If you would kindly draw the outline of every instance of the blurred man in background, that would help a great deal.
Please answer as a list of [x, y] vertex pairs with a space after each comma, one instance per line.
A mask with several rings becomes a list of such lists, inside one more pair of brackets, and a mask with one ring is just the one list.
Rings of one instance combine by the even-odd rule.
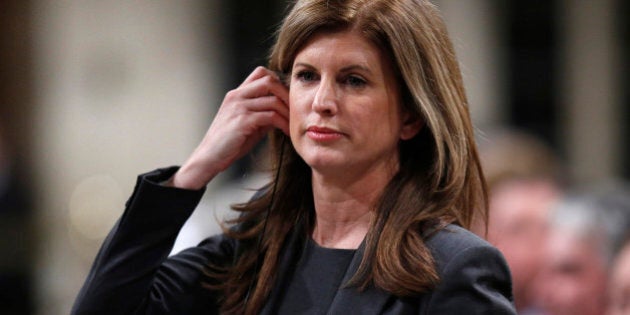
[[489, 214], [487, 231], [478, 228], [474, 231], [479, 235], [484, 236], [504, 254], [512, 273], [515, 305], [519, 314], [530, 314], [534, 312], [531, 291], [532, 282], [542, 265], [542, 249], [546, 241], [548, 213], [552, 205], [561, 196], [559, 163], [553, 151], [540, 140], [533, 136], [519, 131], [497, 131], [479, 141], [481, 158], [489, 188]]
[[544, 310], [544, 314], [563, 315], [601, 315], [605, 313], [607, 305], [607, 289], [610, 269], [613, 259], [628, 228], [630, 219], [630, 192], [626, 189], [620, 189], [621, 185], [614, 185], [614, 189], [606, 189], [567, 197], [554, 208], [550, 220], [550, 232], [547, 245], [544, 250], [544, 262], [542, 270], [536, 282], [535, 301]]
[[609, 295], [607, 315], [626, 315], [630, 314], [630, 233], [628, 233], [625, 243], [617, 256], [616, 256], [610, 278], [608, 293]]

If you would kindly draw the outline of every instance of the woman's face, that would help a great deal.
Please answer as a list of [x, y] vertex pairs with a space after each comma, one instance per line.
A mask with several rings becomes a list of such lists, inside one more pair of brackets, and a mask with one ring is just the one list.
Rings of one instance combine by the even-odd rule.
[[399, 87], [390, 61], [380, 49], [353, 32], [338, 32], [315, 34], [297, 54], [293, 64], [290, 82], [290, 137], [297, 152], [314, 171], [343, 176], [383, 170], [390, 172], [398, 170], [398, 140], [412, 138], [419, 130], [419, 123], [404, 124], [405, 115], [401, 111]]

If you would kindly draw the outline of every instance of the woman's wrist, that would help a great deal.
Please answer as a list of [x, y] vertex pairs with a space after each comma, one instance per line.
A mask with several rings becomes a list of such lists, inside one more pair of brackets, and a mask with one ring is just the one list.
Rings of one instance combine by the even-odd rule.
[[178, 188], [182, 189], [197, 190], [201, 189], [207, 185], [220, 171], [210, 169], [206, 166], [204, 167], [196, 167], [194, 163], [188, 163], [188, 162], [180, 168], [165, 184], [166, 186]]

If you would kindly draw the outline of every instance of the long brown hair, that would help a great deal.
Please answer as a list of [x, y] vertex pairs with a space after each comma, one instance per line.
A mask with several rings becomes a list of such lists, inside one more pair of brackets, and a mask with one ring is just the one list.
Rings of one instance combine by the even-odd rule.
[[[270, 58], [269, 68], [283, 75], [290, 75], [294, 58], [310, 37], [320, 32], [354, 31], [375, 44], [391, 57], [401, 86], [403, 108], [425, 124], [414, 138], [400, 142], [400, 169], [385, 188], [375, 209], [376, 217], [366, 237], [364, 256], [357, 272], [349, 284], [361, 289], [373, 285], [398, 296], [409, 296], [431, 290], [439, 281], [431, 253], [425, 244], [426, 236], [452, 222], [469, 228], [474, 216], [487, 217], [486, 187], [477, 153], [460, 70], [442, 18], [434, 5], [424, 0], [300, 0], [295, 3], [279, 30]], [[227, 313], [258, 313], [263, 306], [275, 281], [279, 258], [288, 235], [298, 227], [307, 232], [311, 231], [314, 217], [310, 169], [293, 148], [288, 138], [280, 132], [270, 134], [274, 168], [281, 166], [274, 184], [277, 189], [273, 208], [269, 210], [273, 192], [268, 189], [252, 201], [234, 207], [242, 216], [232, 222], [236, 227], [224, 230], [228, 236], [240, 241], [238, 258], [233, 265], [211, 269], [214, 286], [222, 292], [222, 310]], [[260, 244], [255, 246], [266, 222], [267, 227]], [[284, 154], [281, 162], [279, 153], [284, 145]], [[247, 305], [243, 303], [249, 294]]]

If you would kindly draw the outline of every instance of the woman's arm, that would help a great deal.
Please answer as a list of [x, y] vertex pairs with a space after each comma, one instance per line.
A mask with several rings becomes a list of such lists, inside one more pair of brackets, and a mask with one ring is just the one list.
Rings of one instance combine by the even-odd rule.
[[227, 94], [205, 137], [181, 168], [171, 168], [140, 176], [133, 194], [127, 204], [124, 214], [108, 236], [98, 255], [84, 286], [79, 295], [73, 309], [73, 314], [122, 314], [140, 310], [150, 313], [154, 310], [150, 307], [159, 307], [159, 313], [183, 313], [173, 309], [194, 301], [208, 301], [196, 297], [198, 290], [203, 267], [208, 260], [221, 259], [231, 251], [230, 241], [220, 237], [211, 239], [197, 247], [166, 260], [179, 231], [194, 209], [202, 196], [204, 188], [215, 176], [245, 154], [271, 130], [277, 128], [288, 134], [289, 125], [288, 90], [273, 71], [258, 66], [240, 86]]
[[199, 292], [199, 284], [205, 264], [210, 260], [231, 259], [231, 243], [221, 236], [209, 239], [198, 246], [167, 259], [179, 231], [200, 200], [204, 190], [193, 191], [161, 186], [160, 182], [171, 177], [177, 168], [159, 170], [139, 176], [134, 192], [127, 204], [123, 215], [111, 231], [101, 248], [83, 287], [80, 292], [74, 306], [72, 314], [129, 314], [141, 308], [148, 310], [158, 308], [163, 312], [171, 310], [185, 299], [183, 295], [194, 296], [193, 292]]

